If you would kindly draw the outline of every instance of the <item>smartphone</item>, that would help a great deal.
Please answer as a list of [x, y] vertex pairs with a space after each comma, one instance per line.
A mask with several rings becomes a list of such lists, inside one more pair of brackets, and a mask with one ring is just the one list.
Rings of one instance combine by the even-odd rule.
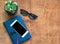
[[19, 20], [15, 20], [10, 26], [18, 33], [20, 34], [22, 38], [26, 36], [28, 34], [28, 30], [23, 27], [18, 21]]

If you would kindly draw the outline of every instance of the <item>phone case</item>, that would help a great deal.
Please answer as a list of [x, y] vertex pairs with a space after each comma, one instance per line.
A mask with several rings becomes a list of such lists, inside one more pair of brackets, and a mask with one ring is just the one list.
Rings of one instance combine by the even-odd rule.
[[3, 23], [7, 31], [10, 36], [11, 40], [12, 40], [13, 44], [21, 44], [27, 40], [31, 38], [31, 36], [29, 32], [23, 39], [17, 32], [16, 34], [16, 32], [11, 26], [10, 28], [11, 23], [15, 20], [18, 20], [21, 25], [25, 27], [25, 29], [29, 31], [26, 26], [21, 16], [19, 15], [16, 16], [8, 20]]

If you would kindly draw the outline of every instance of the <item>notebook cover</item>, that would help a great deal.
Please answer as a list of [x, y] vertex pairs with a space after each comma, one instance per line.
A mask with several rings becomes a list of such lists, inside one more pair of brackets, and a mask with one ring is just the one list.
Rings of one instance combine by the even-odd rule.
[[8, 20], [3, 23], [11, 39], [13, 43], [14, 44], [21, 44], [27, 40], [31, 38], [31, 36], [29, 32], [23, 39], [17, 32], [16, 34], [16, 32], [11, 26], [10, 28], [11, 23], [16, 20], [18, 20], [21, 25], [25, 27], [25, 29], [29, 31], [26, 26], [21, 16], [19, 15], [16, 16]]

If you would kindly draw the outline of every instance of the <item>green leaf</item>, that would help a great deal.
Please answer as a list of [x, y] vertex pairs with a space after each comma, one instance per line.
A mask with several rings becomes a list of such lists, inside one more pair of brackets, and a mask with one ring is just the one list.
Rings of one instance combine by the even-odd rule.
[[10, 10], [10, 5], [9, 4], [4, 7], [8, 10]]

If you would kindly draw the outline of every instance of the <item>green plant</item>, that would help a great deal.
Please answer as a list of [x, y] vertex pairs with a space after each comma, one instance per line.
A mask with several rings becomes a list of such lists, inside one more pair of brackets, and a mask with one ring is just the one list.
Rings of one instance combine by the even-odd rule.
[[9, 0], [7, 0], [5, 7], [5, 10], [9, 12], [14, 13], [16, 9], [17, 3], [15, 2], [13, 2]]

